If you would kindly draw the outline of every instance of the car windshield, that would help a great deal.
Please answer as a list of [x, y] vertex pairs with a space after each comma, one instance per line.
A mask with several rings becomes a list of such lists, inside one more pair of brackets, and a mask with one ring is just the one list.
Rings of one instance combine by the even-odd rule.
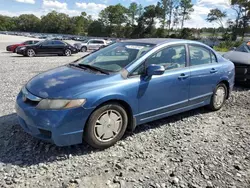
[[116, 43], [95, 52], [83, 58], [76, 62], [77, 63], [81, 65], [87, 65], [111, 72], [117, 72], [119, 71], [126, 66], [136, 59], [137, 59], [150, 50], [154, 47], [154, 44], [139, 43], [131, 42], [122, 42], [120, 43]]
[[235, 51], [243, 52], [250, 53], [250, 42], [245, 42], [237, 48], [236, 49]]

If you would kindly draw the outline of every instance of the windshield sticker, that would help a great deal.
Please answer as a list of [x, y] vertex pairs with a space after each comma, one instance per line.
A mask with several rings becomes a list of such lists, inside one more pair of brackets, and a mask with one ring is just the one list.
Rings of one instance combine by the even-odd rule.
[[129, 45], [124, 46], [129, 49], [135, 49], [140, 50], [144, 48], [144, 46], [137, 46]]

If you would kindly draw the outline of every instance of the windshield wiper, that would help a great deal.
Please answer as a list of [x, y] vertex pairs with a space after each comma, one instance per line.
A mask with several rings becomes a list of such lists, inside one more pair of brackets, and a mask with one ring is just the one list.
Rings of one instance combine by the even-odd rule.
[[109, 75], [109, 72], [102, 69], [98, 67], [93, 66], [86, 64], [78, 64], [78, 66], [84, 67], [97, 71], [101, 72], [101, 73]]
[[69, 65], [75, 66], [81, 68], [86, 68], [96, 71], [101, 72], [101, 73], [109, 75], [109, 72], [102, 69], [98, 67], [93, 66], [85, 64], [76, 64], [72, 63]]

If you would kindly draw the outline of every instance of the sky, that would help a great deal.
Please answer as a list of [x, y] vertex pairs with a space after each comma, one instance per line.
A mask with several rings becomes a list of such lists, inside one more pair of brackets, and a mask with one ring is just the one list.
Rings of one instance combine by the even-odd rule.
[[[95, 19], [97, 19], [99, 12], [107, 6], [116, 4], [120, 3], [124, 6], [128, 7], [131, 2], [135, 2], [144, 6], [157, 3], [157, 0], [0, 0], [0, 14], [4, 15], [13, 16], [17, 16], [21, 14], [34, 14], [39, 17], [44, 15], [53, 10], [64, 13], [68, 14], [71, 16], [80, 15], [81, 12], [84, 11]], [[218, 27], [219, 25], [215, 23], [214, 24], [208, 23], [205, 19], [210, 9], [214, 8], [218, 8], [221, 10], [226, 11], [229, 17], [233, 17], [234, 12], [230, 9], [229, 0], [192, 0], [194, 7], [194, 11], [191, 16], [191, 20], [186, 21], [185, 26], [186, 27], [200, 28], [203, 27]]]

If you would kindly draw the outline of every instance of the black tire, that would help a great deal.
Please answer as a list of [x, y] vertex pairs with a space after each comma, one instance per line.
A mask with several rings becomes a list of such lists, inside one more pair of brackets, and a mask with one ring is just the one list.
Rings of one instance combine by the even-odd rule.
[[86, 52], [87, 51], [87, 47], [83, 46], [81, 49], [81, 52]]
[[64, 55], [69, 57], [70, 55], [71, 57], [72, 53], [70, 49], [65, 49], [64, 54]]
[[[225, 102], [228, 94], [228, 90], [225, 84], [223, 83], [221, 83], [217, 85], [213, 93], [209, 107], [212, 111], [216, 111], [221, 109]], [[216, 98], [216, 94], [218, 90], [219, 89], [224, 89], [225, 93], [223, 101], [220, 105], [216, 105], [216, 100], [215, 102]]]
[[30, 57], [34, 57], [36, 54], [34, 49], [27, 49], [26, 54], [26, 56]]
[[[108, 148], [109, 147], [113, 145], [122, 138], [126, 130], [128, 123], [128, 116], [124, 108], [118, 103], [108, 103], [102, 106], [101, 106], [92, 113], [85, 127], [83, 138], [88, 144], [95, 148], [102, 149]], [[116, 135], [112, 140], [104, 141], [100, 141], [100, 138], [98, 139], [96, 128], [95, 126], [98, 119], [99, 118], [107, 111], [110, 111], [108, 110], [113, 110], [119, 113], [120, 116], [121, 114], [122, 119], [122, 123], [117, 134]]]

